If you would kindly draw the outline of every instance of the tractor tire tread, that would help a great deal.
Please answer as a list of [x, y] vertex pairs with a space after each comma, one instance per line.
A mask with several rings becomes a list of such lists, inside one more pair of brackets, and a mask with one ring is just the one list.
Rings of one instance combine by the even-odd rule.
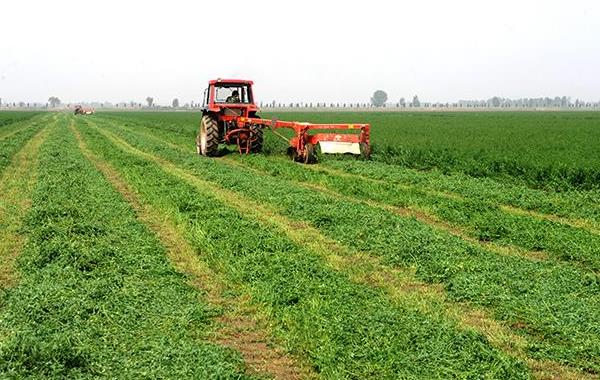
[[[205, 115], [202, 117], [200, 135], [202, 132], [203, 126], [206, 130], [206, 147], [204, 155], [209, 156], [214, 156], [218, 153], [219, 137], [219, 130], [217, 120], [213, 117], [209, 115]], [[198, 138], [198, 143], [200, 143], [200, 136]]]
[[261, 153], [263, 149], [264, 138], [262, 129], [258, 129], [256, 132], [258, 136], [256, 140], [252, 142], [250, 151], [252, 152], [250, 153]]

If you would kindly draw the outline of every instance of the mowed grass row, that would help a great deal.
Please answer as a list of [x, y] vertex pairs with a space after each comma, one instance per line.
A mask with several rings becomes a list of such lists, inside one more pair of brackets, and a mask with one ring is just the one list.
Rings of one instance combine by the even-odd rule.
[[[453, 112], [448, 113], [370, 112], [365, 113], [345, 112], [270, 112], [262, 115], [267, 118], [275, 117], [282, 120], [294, 120], [321, 123], [369, 122], [373, 127], [372, 137], [374, 150], [373, 160], [416, 169], [439, 169], [447, 173], [463, 173], [477, 177], [492, 177], [512, 184], [517, 183], [537, 188], [560, 190], [576, 189], [585, 190], [593, 189], [600, 190], [600, 161], [597, 152], [600, 148], [600, 116], [592, 112], [471, 112], [467, 113]], [[193, 113], [179, 113], [167, 117], [181, 124], [197, 125], [198, 115]], [[140, 113], [128, 117], [149, 121], [164, 119], [163, 115]]]
[[[15, 262], [23, 247], [24, 239], [21, 233], [21, 229], [24, 217], [28, 211], [31, 204], [31, 194], [37, 178], [37, 172], [39, 148], [50, 131], [56, 125], [54, 120], [33, 135], [11, 158], [10, 164], [0, 170], [0, 293], [4, 289], [8, 288], [15, 284], [18, 279], [18, 274], [15, 269]], [[33, 131], [37, 129], [30, 126]]]
[[[212, 184], [201, 188], [163, 169], [154, 162], [122, 150], [93, 127], [83, 127], [79, 129], [90, 148], [114, 166], [145, 200], [163, 211], [165, 215], [184, 225], [188, 238], [212, 268], [224, 275], [227, 280], [244, 288], [254, 302], [270, 319], [276, 335], [293, 354], [306, 357], [318, 372], [327, 378], [450, 378], [454, 377], [523, 378], [529, 377], [526, 366], [495, 349], [477, 332], [459, 329], [456, 322], [436, 317], [434, 313], [424, 313], [409, 305], [392, 303], [383, 291], [352, 281], [347, 274], [333, 270], [320, 254], [290, 239], [287, 233], [276, 226], [260, 222], [250, 215], [252, 211], [232, 207]], [[204, 161], [200, 165], [217, 176], [236, 175]], [[241, 197], [251, 194], [244, 190]], [[99, 128], [110, 128], [105, 123]], [[146, 143], [139, 138], [142, 147]]]
[[33, 118], [35, 116], [40, 115], [40, 112], [15, 111], [14, 111], [0, 111], [0, 137], [2, 132], [10, 125]]
[[27, 242], [19, 260], [20, 282], [0, 296], [0, 378], [19, 378], [242, 378], [243, 365], [238, 357], [229, 350], [206, 342], [204, 338], [210, 329], [211, 318], [216, 314], [187, 283], [187, 279], [176, 272], [167, 261], [164, 249], [146, 227], [139, 222], [131, 208], [83, 156], [67, 126], [67, 119], [61, 115], [60, 124], [41, 147], [39, 173], [32, 201], [32, 208], [25, 221], [23, 229]]
[[[475, 178], [457, 173], [447, 175], [438, 170], [418, 170], [372, 161], [359, 161], [352, 159], [340, 160], [339, 157], [321, 156], [320, 166], [342, 170], [355, 175], [402, 185], [414, 186], [418, 189], [435, 190], [453, 197], [464, 197], [487, 200], [545, 214], [568, 218], [576, 224], [583, 218], [582, 224], [591, 226], [597, 230], [600, 228], [600, 191], [566, 191], [560, 192], [537, 190], [513, 183], [507, 183], [487, 178]], [[145, 113], [132, 115], [122, 114], [101, 114], [101, 117], [119, 121], [119, 125], [141, 127], [148, 130], [165, 140], [187, 147], [191, 150], [195, 149], [194, 143], [198, 128], [198, 114], [186, 113], [149, 114]], [[285, 143], [271, 133], [265, 133], [265, 150], [263, 154], [284, 157]]]
[[425, 213], [424, 219], [432, 215], [436, 220], [440, 220], [465, 229], [464, 233], [482, 242], [492, 242], [509, 246], [515, 245], [529, 251], [542, 251], [559, 260], [578, 262], [591, 271], [600, 273], [600, 235], [585, 229], [570, 226], [548, 220], [544, 220], [528, 215], [520, 215], [505, 211], [498, 205], [483, 199], [455, 199], [417, 189], [401, 188], [393, 184], [383, 183], [370, 183], [358, 178], [332, 175], [329, 171], [310, 170], [287, 160], [273, 160], [259, 155], [246, 157], [232, 155], [231, 159], [243, 166], [258, 170], [268, 175], [314, 185], [335, 191], [340, 195], [375, 201], [382, 204], [406, 209], [410, 213], [413, 209], [415, 214]]
[[567, 191], [558, 193], [550, 191], [537, 190], [513, 184], [506, 184], [487, 178], [475, 178], [460, 174], [447, 175], [435, 170], [425, 171], [419, 171], [382, 163], [367, 161], [324, 159], [321, 164], [326, 167], [344, 171], [346, 173], [377, 181], [382, 181], [405, 186], [409, 186], [441, 192], [447, 195], [484, 200], [492, 203], [520, 208], [524, 211], [531, 211], [539, 213], [539, 218], [556, 216], [562, 218], [574, 225], [578, 224], [591, 226], [597, 230], [600, 229], [600, 191]]
[[[538, 255], [538, 251], [543, 251], [560, 260], [580, 262], [584, 267], [595, 272], [600, 272], [600, 234], [593, 229], [580, 228], [552, 220], [509, 212], [492, 201], [480, 197], [470, 198], [457, 198], [430, 191], [425, 188], [400, 187], [393, 183], [365, 181], [362, 177], [339, 175], [328, 170], [320, 170], [318, 166], [302, 166], [285, 159], [278, 160], [260, 155], [242, 156], [232, 155], [228, 159], [270, 175], [324, 187], [344, 195], [381, 202], [382, 204], [405, 208], [410, 208], [466, 229], [464, 233], [477, 240], [511, 246], [515, 245], [529, 251], [536, 251], [531, 255]], [[178, 139], [176, 144], [186, 151], [189, 143], [182, 139]], [[155, 133], [156, 129], [137, 127], [131, 130]]]
[[48, 123], [50, 122], [50, 115], [47, 115], [42, 118], [39, 118], [35, 120], [29, 120], [14, 126], [14, 130], [12, 126], [11, 127], [10, 135], [6, 138], [2, 139], [0, 134], [0, 173], [10, 164], [13, 157], [27, 142], [30, 139]]
[[596, 322], [600, 317], [600, 282], [597, 275], [569, 265], [553, 262], [533, 262], [522, 258], [501, 256], [425, 225], [415, 220], [357, 202], [352, 202], [323, 193], [300, 188], [283, 179], [254, 173], [222, 163], [218, 160], [201, 158], [109, 123], [101, 123], [101, 128], [111, 131], [135, 147], [154, 154], [221, 186], [270, 205], [291, 219], [307, 222], [327, 236], [359, 251], [383, 258], [390, 266], [415, 267], [420, 279], [433, 283], [442, 283], [453, 300], [489, 308], [497, 318], [528, 338], [530, 356], [537, 358], [554, 360], [593, 372], [599, 369], [600, 330]]

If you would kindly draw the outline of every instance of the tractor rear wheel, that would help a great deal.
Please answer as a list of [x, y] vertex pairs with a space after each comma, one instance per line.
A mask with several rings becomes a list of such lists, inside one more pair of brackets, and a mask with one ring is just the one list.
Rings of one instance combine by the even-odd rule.
[[298, 155], [296, 149], [296, 148], [290, 146], [290, 147], [287, 148], [287, 154], [290, 159], [295, 162], [298, 161]]
[[[257, 138], [253, 143], [252, 141], [250, 152], [253, 153], [261, 153], [263, 149], [263, 140], [264, 142], [263, 133], [263, 129], [259, 128], [255, 130], [257, 137]], [[250, 118], [260, 118], [260, 116], [255, 112], [251, 112], [249, 115]]]
[[205, 156], [215, 156], [218, 152], [219, 137], [219, 133], [218, 122], [213, 116], [209, 115], [203, 115], [200, 126], [200, 130], [196, 140], [197, 150], [197, 154]]
[[263, 130], [258, 128], [255, 132], [257, 139], [252, 142], [250, 150], [251, 153], [261, 153], [263, 148], [263, 143], [264, 139], [263, 134]]

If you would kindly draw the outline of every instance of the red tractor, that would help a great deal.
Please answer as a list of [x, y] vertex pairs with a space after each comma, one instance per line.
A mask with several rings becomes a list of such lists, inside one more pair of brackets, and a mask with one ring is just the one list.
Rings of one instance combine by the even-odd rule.
[[77, 105], [74, 110], [74, 115], [90, 115], [94, 113], [94, 110], [90, 108], [85, 108], [80, 105]]
[[[315, 150], [318, 144], [322, 153], [345, 153], [358, 154], [366, 158], [370, 156], [370, 124], [315, 124], [262, 119], [256, 114], [259, 110], [255, 103], [254, 96], [252, 89], [253, 82], [248, 80], [230, 79], [219, 79], [209, 81], [209, 87], [204, 91], [201, 125], [196, 141], [198, 155], [215, 156], [219, 151], [219, 143], [237, 145], [240, 154], [258, 153], [262, 151], [263, 143], [263, 132], [266, 127], [289, 143], [288, 154], [296, 161], [306, 163], [316, 163], [316, 154]], [[294, 130], [294, 136], [289, 139], [275, 130], [285, 128]], [[320, 133], [308, 133], [319, 129]], [[343, 129], [346, 133], [334, 133]], [[354, 131], [359, 133], [347, 133]]]

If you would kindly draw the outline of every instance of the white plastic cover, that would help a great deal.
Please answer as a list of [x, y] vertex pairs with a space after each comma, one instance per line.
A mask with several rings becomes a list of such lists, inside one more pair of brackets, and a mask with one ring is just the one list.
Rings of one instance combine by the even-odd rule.
[[322, 153], [329, 154], [341, 154], [348, 153], [357, 155], [361, 155], [360, 149], [360, 145], [357, 143], [343, 142], [323, 141], [319, 141], [320, 148]]

